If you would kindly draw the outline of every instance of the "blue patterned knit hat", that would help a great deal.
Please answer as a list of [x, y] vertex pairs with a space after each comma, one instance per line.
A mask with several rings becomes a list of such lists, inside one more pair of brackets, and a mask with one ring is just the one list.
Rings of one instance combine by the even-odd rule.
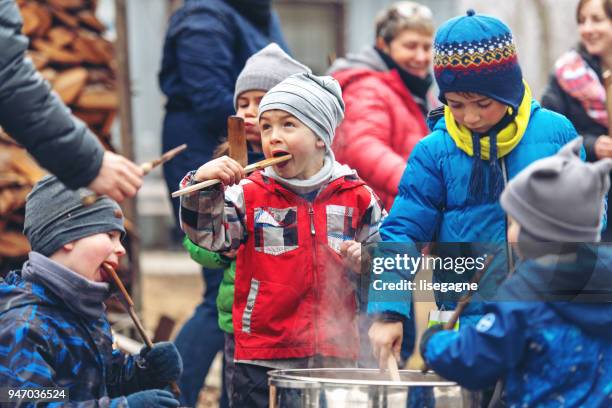
[[471, 8], [465, 16], [461, 16], [450, 19], [439, 28], [434, 39], [434, 73], [440, 91], [439, 100], [446, 105], [445, 92], [471, 92], [484, 95], [511, 107], [516, 111], [524, 95], [524, 87], [516, 50], [511, 31], [508, 26], [494, 16], [478, 15]]

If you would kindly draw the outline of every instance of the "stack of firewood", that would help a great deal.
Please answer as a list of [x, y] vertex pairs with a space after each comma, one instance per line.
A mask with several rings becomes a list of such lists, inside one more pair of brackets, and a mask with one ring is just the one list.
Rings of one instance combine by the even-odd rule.
[[113, 123], [118, 106], [118, 95], [116, 89], [114, 53], [112, 43], [103, 37], [105, 26], [95, 17], [96, 0], [48, 0], [44, 1], [20, 0], [19, 4], [24, 22], [23, 31], [30, 39], [30, 49], [28, 53], [36, 67], [51, 84], [60, 97], [72, 110], [75, 115], [85, 121], [107, 147], [110, 147], [109, 140], [110, 128]]
[[[28, 54], [39, 71], [50, 83], [59, 96], [71, 109], [76, 116], [82, 119], [97, 136], [106, 148], [113, 150], [110, 141], [110, 132], [118, 107], [118, 95], [115, 75], [116, 67], [113, 44], [102, 36], [106, 27], [94, 16], [98, 0], [17, 0], [23, 19], [23, 33], [31, 39]], [[45, 173], [30, 157], [25, 151], [0, 130], [0, 275], [19, 264], [27, 257], [29, 246], [22, 233], [25, 198], [33, 186]]]

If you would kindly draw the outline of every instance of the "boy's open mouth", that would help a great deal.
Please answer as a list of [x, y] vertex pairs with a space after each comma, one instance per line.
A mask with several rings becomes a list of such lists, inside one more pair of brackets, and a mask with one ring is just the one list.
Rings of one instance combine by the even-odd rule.
[[[272, 152], [272, 157], [275, 158], [285, 156], [289, 154], [289, 152], [280, 150], [278, 150]], [[284, 162], [276, 164], [274, 167], [282, 168], [286, 166], [291, 160], [291, 159]]]

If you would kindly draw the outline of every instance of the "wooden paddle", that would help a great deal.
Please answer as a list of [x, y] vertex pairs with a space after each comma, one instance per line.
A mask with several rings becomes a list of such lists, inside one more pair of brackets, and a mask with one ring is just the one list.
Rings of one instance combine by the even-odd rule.
[[248, 160], [247, 143], [245, 131], [244, 120], [237, 116], [230, 116], [228, 119], [228, 133], [229, 153], [229, 157], [238, 162], [242, 167], [246, 167], [248, 164]]

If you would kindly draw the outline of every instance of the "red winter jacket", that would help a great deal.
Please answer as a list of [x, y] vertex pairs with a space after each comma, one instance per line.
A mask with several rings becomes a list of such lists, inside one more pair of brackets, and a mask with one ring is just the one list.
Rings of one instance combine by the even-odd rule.
[[235, 358], [239, 360], [299, 358], [320, 355], [357, 360], [359, 344], [355, 282], [356, 275], [346, 269], [338, 251], [342, 241], [352, 239], [360, 241], [370, 234], [371, 226], [379, 224], [382, 209], [377, 205], [371, 190], [365, 187], [362, 181], [353, 176], [339, 178], [332, 182], [310, 203], [270, 179], [264, 179], [260, 175], [250, 178], [253, 182], [243, 186], [246, 215], [246, 233], [250, 238], [240, 248], [237, 256], [235, 293], [233, 315], [236, 343]]
[[429, 133], [424, 116], [419, 107], [395, 70], [382, 72], [359, 68], [341, 70], [332, 74], [339, 82], [342, 88], [345, 105], [345, 118], [336, 132], [332, 147], [337, 161], [348, 165], [358, 171], [359, 176], [371, 187], [382, 200], [387, 210], [389, 210], [398, 191], [398, 185], [412, 149], [421, 138]]

